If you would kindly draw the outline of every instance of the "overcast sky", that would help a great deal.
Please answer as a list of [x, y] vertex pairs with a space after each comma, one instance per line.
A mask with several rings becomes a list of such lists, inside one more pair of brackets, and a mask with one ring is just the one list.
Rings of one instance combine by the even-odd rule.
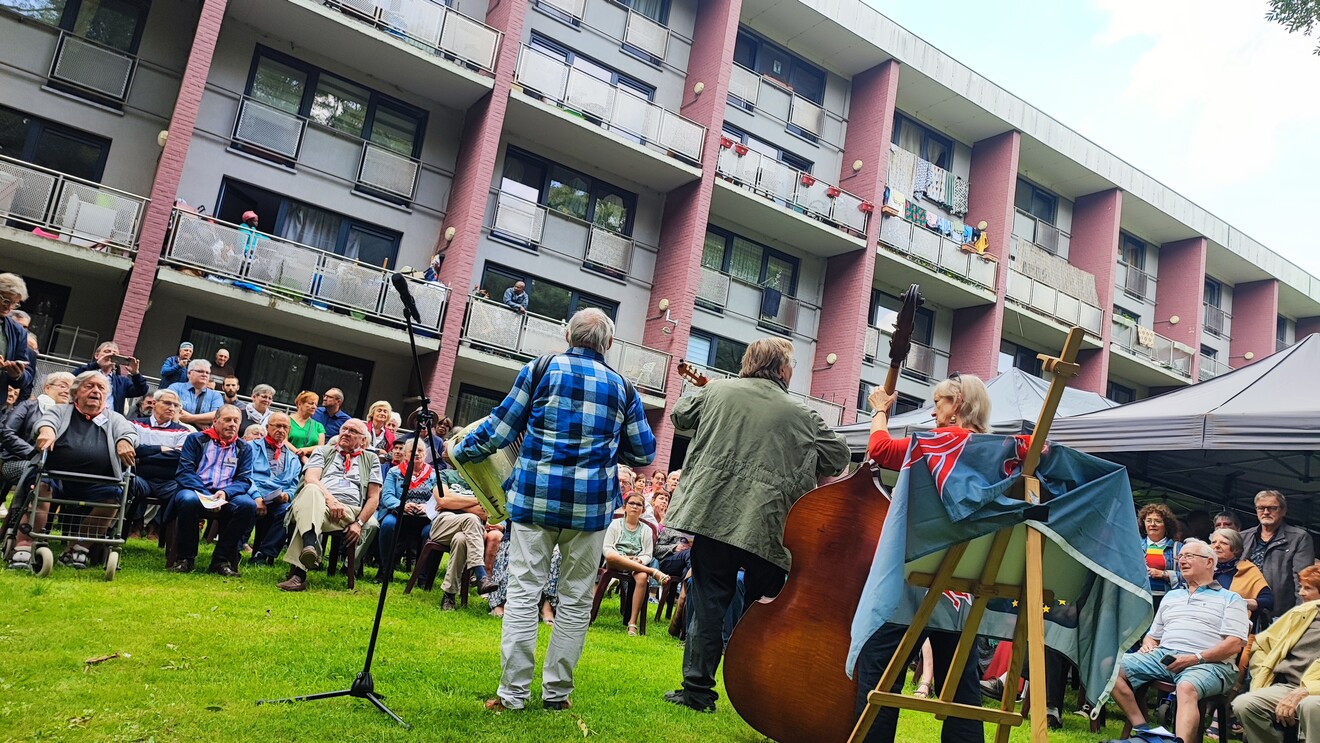
[[1320, 59], [1312, 53], [1317, 40], [1286, 32], [1263, 18], [1268, 6], [1264, 0], [945, 0], [927, 3], [893, 0], [867, 0], [885, 15], [969, 67], [1316, 275], [1320, 277], [1320, 241], [1311, 235], [1312, 221], [1320, 216]]

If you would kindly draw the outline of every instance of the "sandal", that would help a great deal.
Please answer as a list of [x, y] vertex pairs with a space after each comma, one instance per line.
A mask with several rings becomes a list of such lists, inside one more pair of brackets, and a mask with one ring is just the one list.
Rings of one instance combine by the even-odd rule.
[[634, 637], [638, 636], [638, 625], [634, 624], [627, 624], [627, 636]]
[[929, 681], [923, 681], [918, 684], [916, 689], [913, 693], [913, 697], [923, 699], [930, 698], [933, 686], [933, 683]]
[[22, 547], [15, 549], [10, 558], [8, 564], [8, 568], [12, 570], [32, 570], [32, 548]]
[[657, 568], [651, 576], [662, 586], [666, 585], [670, 581], [671, 577], [667, 574]]
[[88, 548], [75, 545], [70, 550], [65, 552], [58, 560], [63, 564], [77, 570], [83, 570], [89, 567], [90, 561]]

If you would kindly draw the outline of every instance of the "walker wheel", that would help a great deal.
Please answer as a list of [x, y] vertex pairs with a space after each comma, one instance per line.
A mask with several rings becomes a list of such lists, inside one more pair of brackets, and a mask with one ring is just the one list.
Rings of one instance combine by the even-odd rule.
[[108, 555], [106, 560], [105, 575], [105, 580], [108, 582], [113, 580], [119, 564], [119, 560], [120, 556], [118, 552], [111, 551]]
[[47, 546], [40, 546], [33, 549], [33, 571], [36, 576], [42, 578], [48, 577], [51, 574], [55, 560], [52, 552]]

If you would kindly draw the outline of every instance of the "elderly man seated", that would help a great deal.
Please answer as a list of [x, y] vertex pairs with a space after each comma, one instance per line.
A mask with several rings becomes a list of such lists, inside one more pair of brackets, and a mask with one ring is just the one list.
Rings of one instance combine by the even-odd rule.
[[157, 403], [153, 407], [151, 415], [133, 421], [138, 432], [137, 461], [133, 492], [133, 503], [128, 516], [136, 528], [138, 519], [146, 520], [148, 505], [155, 506], [168, 503], [173, 499], [179, 488], [177, 474], [181, 449], [192, 430], [174, 420], [180, 409], [179, 396], [170, 390], [159, 390], [156, 396]]
[[1284, 729], [1296, 726], [1301, 739], [1307, 741], [1320, 740], [1320, 620], [1320, 566], [1312, 565], [1301, 570], [1298, 576], [1298, 605], [1278, 618], [1268, 630], [1257, 635], [1250, 660], [1251, 678], [1250, 691], [1233, 699], [1233, 712], [1242, 722], [1248, 742], [1255, 743], [1284, 741]]
[[170, 385], [168, 389], [178, 395], [182, 405], [181, 422], [200, 428], [210, 425], [215, 418], [215, 414], [224, 403], [223, 394], [211, 388], [211, 366], [209, 361], [202, 359], [196, 359], [189, 362], [187, 368], [188, 381]]
[[256, 547], [248, 562], [252, 564], [273, 565], [275, 558], [286, 541], [287, 533], [285, 523], [287, 514], [303, 470], [302, 463], [295, 450], [287, 441], [291, 426], [289, 415], [281, 412], [271, 412], [267, 419], [265, 436], [247, 443], [252, 452], [252, 484], [249, 494], [256, 506]]
[[199, 533], [198, 522], [208, 511], [219, 515], [221, 522], [220, 534], [208, 571], [227, 577], [238, 577], [239, 543], [252, 529], [257, 508], [248, 493], [251, 488], [252, 451], [238, 436], [241, 413], [237, 407], [225, 404], [216, 413], [214, 426], [185, 438], [176, 474], [180, 487], [170, 507], [177, 521], [174, 564], [169, 567], [172, 572], [192, 572], [198, 551]]
[[[111, 393], [109, 381], [98, 371], [88, 371], [75, 378], [71, 404], [54, 406], [43, 411], [36, 428], [36, 450], [47, 453], [46, 468], [50, 471], [105, 477], [122, 478], [124, 469], [134, 465], [137, 434], [133, 425], [108, 407]], [[119, 484], [63, 481], [55, 479], [41, 483], [40, 487], [52, 489], [60, 498], [108, 505], [93, 507], [81, 521], [78, 536], [96, 538], [105, 536], [122, 494]], [[32, 538], [19, 529], [10, 563], [10, 568], [30, 568], [32, 559]], [[77, 569], [87, 568], [90, 562], [88, 545], [82, 542], [72, 542], [60, 560]], [[32, 530], [39, 532], [44, 530], [49, 504], [41, 504]]]
[[113, 341], [102, 342], [95, 350], [92, 361], [78, 368], [74, 369], [72, 373], [76, 375], [86, 371], [99, 371], [108, 378], [111, 388], [111, 399], [109, 406], [113, 411], [123, 414], [125, 401], [146, 394], [150, 388], [146, 379], [139, 371], [139, 363], [136, 358], [130, 359], [129, 363], [122, 366], [114, 361], [114, 357], [119, 355], [119, 348]]
[[1196, 740], [1200, 722], [1199, 699], [1221, 694], [1230, 689], [1238, 676], [1236, 661], [1249, 632], [1247, 604], [1239, 595], [1223, 588], [1214, 576], [1216, 557], [1210, 546], [1200, 539], [1187, 539], [1178, 558], [1179, 568], [1187, 587], [1168, 591], [1157, 610], [1153, 624], [1137, 653], [1124, 654], [1113, 696], [1136, 730], [1147, 729], [1146, 719], [1133, 690], [1152, 682], [1163, 681], [1175, 684], [1177, 701], [1176, 735], [1184, 741]]
[[[450, 557], [442, 584], [443, 595], [441, 609], [449, 612], [457, 608], [457, 597], [463, 573], [470, 568], [478, 582], [478, 593], [484, 595], [497, 590], [499, 586], [488, 574], [486, 564], [486, 552], [492, 545], [497, 552], [502, 534], [489, 532], [485, 525], [485, 513], [476, 497], [461, 485], [451, 489], [445, 480], [462, 483], [461, 479], [447, 470], [434, 493], [434, 503], [437, 513], [431, 522], [428, 536], [431, 541], [448, 546]], [[447, 452], [441, 457], [448, 458]]]
[[345, 531], [350, 547], [360, 539], [363, 527], [375, 512], [380, 496], [382, 480], [378, 458], [375, 452], [364, 448], [367, 440], [366, 424], [358, 419], [350, 419], [342, 424], [336, 446], [319, 446], [307, 460], [301, 489], [296, 493], [291, 507], [290, 524], [293, 533], [283, 558], [290, 566], [288, 577], [277, 586], [283, 591], [305, 591], [307, 586], [307, 570], [317, 565], [321, 560], [320, 542], [322, 533]]

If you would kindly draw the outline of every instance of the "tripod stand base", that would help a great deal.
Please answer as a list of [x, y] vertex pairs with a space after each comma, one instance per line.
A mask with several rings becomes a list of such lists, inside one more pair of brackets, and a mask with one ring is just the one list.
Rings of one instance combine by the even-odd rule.
[[349, 689], [318, 693], [287, 698], [257, 701], [257, 705], [268, 704], [302, 702], [342, 697], [346, 696], [364, 699], [371, 702], [377, 709], [386, 714], [406, 729], [411, 730], [412, 726], [407, 723], [384, 704], [382, 696], [377, 695], [374, 691], [374, 682], [370, 672], [362, 671], [356, 676], [352, 685]]

